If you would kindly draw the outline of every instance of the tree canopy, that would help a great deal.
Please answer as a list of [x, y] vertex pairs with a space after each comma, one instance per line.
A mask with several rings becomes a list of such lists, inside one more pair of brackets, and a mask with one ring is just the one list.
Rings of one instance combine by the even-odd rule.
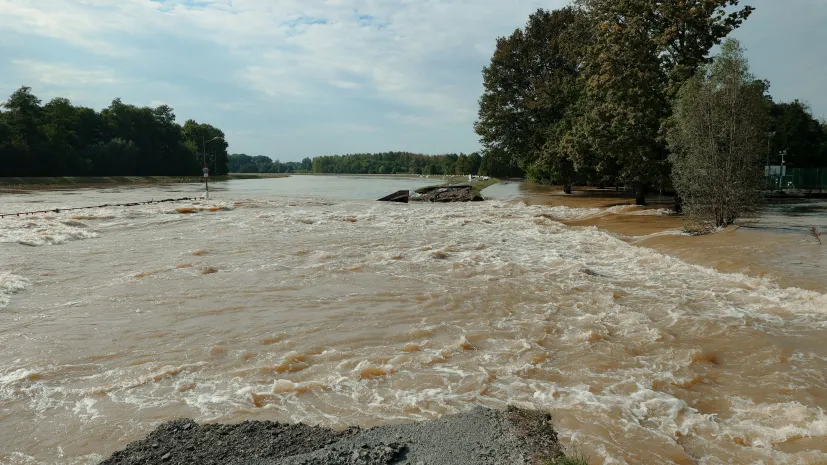
[[204, 162], [205, 141], [218, 138], [206, 144], [206, 159], [213, 174], [227, 174], [227, 144], [223, 139], [223, 132], [213, 126], [189, 120], [182, 126], [178, 124], [173, 109], [166, 105], [155, 107], [139, 107], [123, 103], [120, 99], [113, 100], [110, 106], [98, 112], [90, 108], [75, 106], [66, 98], [55, 98], [43, 105], [28, 87], [22, 87], [13, 93], [2, 105], [0, 113], [0, 176], [144, 176], [163, 175], [178, 176], [199, 175]]
[[781, 158], [779, 154], [782, 150], [786, 152], [784, 160], [788, 166], [799, 168], [827, 167], [827, 123], [817, 120], [812, 114], [808, 105], [796, 100], [789, 103], [773, 103], [771, 109], [772, 120], [770, 130], [774, 133], [770, 145], [770, 164], [780, 164]]
[[282, 162], [278, 160], [273, 160], [266, 156], [252, 156], [245, 154], [233, 154], [229, 156], [229, 170], [233, 173], [287, 173], [310, 172], [312, 169], [312, 162], [310, 158], [305, 158], [300, 162]]
[[550, 12], [540, 10], [531, 15], [525, 27], [504, 38], [500, 38], [490, 64], [483, 71], [484, 92], [480, 99], [479, 120], [475, 127], [485, 151], [501, 151], [510, 157], [535, 181], [569, 184], [573, 181], [594, 181], [609, 178], [643, 187], [663, 183], [668, 174], [667, 151], [664, 134], [678, 90], [701, 66], [709, 62], [709, 51], [749, 17], [753, 9], [749, 7], [738, 8], [739, 0], [689, 0], [678, 2], [665, 2], [657, 0], [576, 0], [572, 6]]

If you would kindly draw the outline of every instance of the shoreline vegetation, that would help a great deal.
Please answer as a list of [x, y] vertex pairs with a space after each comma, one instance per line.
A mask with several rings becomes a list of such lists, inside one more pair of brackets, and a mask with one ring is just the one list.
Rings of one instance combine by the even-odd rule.
[[636, 205], [646, 205], [649, 193], [675, 191], [674, 211], [684, 211], [687, 229], [709, 231], [735, 223], [759, 211], [762, 191], [825, 191], [827, 179], [827, 123], [818, 120], [807, 105], [799, 101], [777, 102], [770, 93], [769, 82], [751, 74], [742, 46], [728, 36], [753, 14], [754, 8], [732, 0], [709, 2], [701, 8], [698, 2], [648, 2], [644, 0], [576, 0], [556, 10], [539, 9], [529, 16], [526, 26], [497, 39], [495, 51], [483, 72], [483, 87], [475, 130], [481, 141], [483, 159], [497, 158], [496, 166], [513, 167], [536, 183], [561, 185], [567, 194], [576, 186], [617, 186], [634, 189]]
[[124, 176], [200, 176], [203, 167], [209, 167], [211, 175], [224, 175], [228, 173], [228, 145], [223, 131], [214, 126], [190, 119], [180, 125], [172, 108], [167, 105], [152, 107], [125, 104], [118, 97], [106, 108], [99, 110], [75, 105], [67, 98], [57, 97], [44, 104], [28, 87], [24, 86], [14, 92], [0, 106], [0, 173], [3, 177]]

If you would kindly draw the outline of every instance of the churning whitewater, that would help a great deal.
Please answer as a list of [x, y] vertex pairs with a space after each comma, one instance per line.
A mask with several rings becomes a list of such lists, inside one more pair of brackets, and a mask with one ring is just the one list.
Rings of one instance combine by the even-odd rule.
[[[560, 220], [601, 215], [609, 210], [535, 206], [514, 202], [439, 205], [389, 204], [331, 196], [269, 195], [228, 190], [209, 201], [101, 209], [81, 216], [67, 212], [0, 221], [0, 344], [0, 462], [18, 464], [44, 462], [85, 463], [102, 459], [163, 421], [181, 417], [228, 422], [255, 419], [304, 422], [334, 427], [377, 425], [432, 418], [481, 406], [500, 408], [509, 404], [550, 410], [564, 443], [579, 448], [599, 464], [663, 463], [827, 463], [827, 382], [827, 296], [819, 292], [779, 287], [770, 279], [720, 273], [627, 242], [599, 229], [567, 227]], [[102, 199], [101, 192], [81, 192], [71, 198], [55, 194], [7, 195], [5, 207], [23, 208], [35, 199], [56, 206]], [[108, 193], [117, 197], [161, 198], [160, 188]], [[666, 212], [614, 207], [613, 215], [658, 215]]]

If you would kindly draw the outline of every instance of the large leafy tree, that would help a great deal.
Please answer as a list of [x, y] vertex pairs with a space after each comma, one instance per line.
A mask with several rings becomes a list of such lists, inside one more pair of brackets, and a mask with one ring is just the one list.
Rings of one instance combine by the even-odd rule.
[[33, 95], [30, 87], [22, 87], [13, 93], [2, 105], [3, 126], [0, 130], [0, 135], [6, 136], [0, 143], [0, 159], [8, 175], [27, 176], [35, 176], [39, 174], [38, 169], [39, 163], [38, 156], [40, 152], [39, 145], [43, 139], [40, 127], [42, 109], [40, 105], [40, 99]]
[[653, 183], [662, 183], [668, 170], [666, 147], [663, 134], [677, 90], [702, 65], [709, 61], [709, 51], [751, 14], [752, 7], [736, 8], [740, 0], [689, 0], [673, 1], [651, 0], [578, 0], [578, 4], [589, 18], [592, 40], [584, 53], [585, 110], [577, 125], [577, 137], [572, 145], [584, 147], [598, 157], [593, 164], [599, 173], [616, 166], [622, 179], [635, 184], [638, 204], [645, 203], [646, 188]]
[[738, 218], [756, 211], [761, 202], [764, 177], [764, 157], [762, 148], [766, 145], [766, 131], [769, 121], [769, 104], [765, 94], [768, 87], [766, 82], [756, 80], [751, 74], [740, 44], [733, 39], [723, 45], [721, 54], [711, 65], [702, 67], [680, 90], [668, 133], [669, 146], [673, 153], [673, 181], [678, 192], [684, 200], [685, 217], [693, 228], [705, 230], [730, 225]]
[[738, 8], [739, 0], [575, 0], [575, 6], [550, 12], [540, 10], [531, 15], [525, 28], [516, 30], [511, 36], [499, 39], [490, 64], [483, 71], [484, 93], [480, 99], [479, 120], [475, 126], [485, 148], [511, 157], [535, 180], [569, 182], [586, 176], [596, 180], [617, 176], [636, 185], [639, 203], [644, 203], [645, 188], [653, 183], [662, 183], [668, 173], [667, 152], [664, 138], [665, 124], [671, 113], [671, 105], [681, 85], [709, 60], [709, 50], [752, 14], [752, 7]]
[[200, 165], [207, 165], [213, 175], [223, 175], [228, 173], [228, 155], [227, 151], [228, 145], [224, 137], [223, 131], [211, 125], [203, 123], [199, 123], [194, 120], [189, 120], [185, 122], [182, 130], [184, 139], [189, 142], [190, 146], [197, 148], [196, 158], [200, 160]]
[[[634, 182], [638, 193], [638, 203], [642, 203], [643, 187], [655, 177], [659, 167], [657, 161], [661, 157], [657, 135], [668, 105], [664, 91], [666, 76], [659, 59], [658, 44], [650, 37], [648, 13], [639, 1], [623, 2], [591, 0], [582, 2], [590, 19], [592, 39], [584, 55], [583, 77], [584, 87], [583, 111], [576, 125], [576, 143], [580, 151], [595, 154], [593, 165], [598, 174], [606, 174], [609, 167], [619, 167], [621, 178]], [[642, 7], [637, 12], [633, 6]]]
[[[491, 62], [483, 71], [484, 92], [479, 101], [479, 117], [475, 129], [491, 161], [504, 155], [511, 157], [528, 176], [536, 180], [557, 180], [570, 184], [574, 174], [574, 167], [567, 153], [561, 149], [561, 142], [571, 127], [571, 113], [580, 95], [579, 81], [580, 53], [583, 43], [583, 18], [575, 8], [569, 7], [553, 11], [538, 10], [531, 15], [524, 29], [517, 29], [508, 37], [499, 38]], [[501, 163], [486, 163], [488, 169], [496, 165], [508, 166]]]
[[655, 182], [662, 181], [668, 167], [666, 160], [667, 153], [663, 136], [671, 110], [671, 104], [681, 86], [701, 66], [709, 62], [709, 51], [747, 18], [754, 9], [748, 6], [738, 9], [739, 0], [577, 0], [578, 4], [589, 18], [592, 39], [584, 55], [585, 105], [587, 109], [578, 123], [579, 143], [598, 156], [595, 165], [599, 172], [614, 164], [619, 167], [621, 177], [635, 184], [638, 204], [645, 203], [645, 188]]

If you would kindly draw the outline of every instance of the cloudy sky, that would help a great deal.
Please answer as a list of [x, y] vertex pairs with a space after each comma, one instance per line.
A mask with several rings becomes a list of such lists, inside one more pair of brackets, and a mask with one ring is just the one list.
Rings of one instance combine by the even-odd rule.
[[[539, 7], [554, 8], [567, 4], [564, 0], [0, 0], [0, 100], [22, 85], [30, 86], [44, 101], [56, 96], [70, 97], [75, 103], [101, 109], [116, 97], [137, 105], [170, 104], [181, 122], [189, 118], [212, 123], [225, 131], [231, 152], [265, 155], [283, 160], [297, 160], [306, 156], [363, 151], [406, 150], [425, 153], [470, 152], [479, 148], [472, 126], [481, 89], [481, 70], [493, 52], [495, 38], [524, 25], [529, 14]], [[744, 0], [758, 10], [735, 35], [747, 46], [754, 74], [770, 80], [775, 100], [801, 99], [810, 103], [817, 116], [827, 118], [827, 0]]]

